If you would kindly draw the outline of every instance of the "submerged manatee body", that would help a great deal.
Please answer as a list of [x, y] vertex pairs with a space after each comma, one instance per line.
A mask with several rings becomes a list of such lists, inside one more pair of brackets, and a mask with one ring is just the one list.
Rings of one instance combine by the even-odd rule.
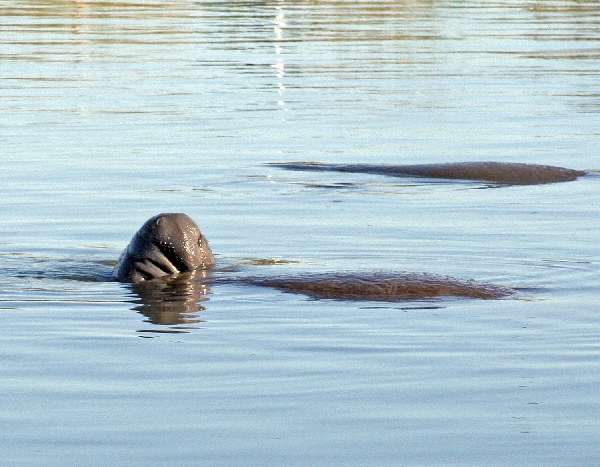
[[434, 164], [396, 165], [346, 164], [327, 164], [315, 162], [285, 162], [283, 163], [272, 163], [268, 165], [290, 170], [311, 171], [327, 171], [357, 173], [365, 173], [401, 177], [414, 176], [418, 177], [457, 180], [468, 180], [489, 182], [500, 185], [527, 185], [542, 184], [572, 181], [588, 172], [560, 167], [533, 164], [490, 162], [473, 162]]
[[[512, 290], [498, 286], [453, 278], [426, 274], [378, 272], [365, 273], [346, 273], [304, 274], [274, 277], [255, 276], [214, 278], [205, 274], [193, 276], [202, 286], [212, 283], [241, 283], [274, 288], [287, 292], [303, 294], [315, 298], [346, 300], [394, 301], [428, 299], [439, 297], [464, 297], [486, 299], [496, 299], [510, 295]], [[144, 295], [151, 295], [153, 284], [151, 280], [181, 273], [200, 270], [215, 264], [215, 259], [206, 240], [195, 223], [186, 214], [160, 214], [148, 220], [135, 235], [123, 253], [114, 271], [117, 280], [134, 284], [134, 290], [143, 283]], [[165, 287], [165, 283], [156, 281], [156, 288]]]
[[122, 254], [117, 265], [114, 270], [114, 276], [118, 281], [136, 283], [164, 276], [191, 271], [208, 267], [214, 265], [216, 261], [206, 239], [195, 222], [188, 215], [181, 213], [162, 213], [147, 220], [134, 236], [129, 244]]
[[255, 285], [271, 287], [287, 292], [306, 295], [313, 298], [356, 301], [361, 300], [393, 302], [408, 300], [417, 300], [432, 299], [442, 297], [459, 297], [483, 299], [498, 299], [514, 294], [511, 289], [495, 285], [449, 277], [422, 273], [412, 273], [386, 272], [374, 272], [303, 274], [287, 277], [246, 277], [245, 282]]

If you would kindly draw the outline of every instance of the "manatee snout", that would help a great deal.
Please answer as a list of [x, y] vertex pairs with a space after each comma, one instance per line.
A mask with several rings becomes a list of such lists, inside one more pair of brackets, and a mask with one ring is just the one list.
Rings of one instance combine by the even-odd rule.
[[216, 261], [206, 239], [195, 222], [188, 215], [181, 213], [163, 213], [151, 218], [143, 224], [122, 254], [114, 271], [115, 278], [120, 281], [134, 283], [152, 279], [163, 276], [201, 269], [214, 265]]

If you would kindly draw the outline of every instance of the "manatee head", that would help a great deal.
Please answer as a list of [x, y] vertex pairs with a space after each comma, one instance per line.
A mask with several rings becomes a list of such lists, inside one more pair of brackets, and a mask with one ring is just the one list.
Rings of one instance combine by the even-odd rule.
[[134, 236], [122, 255], [114, 271], [114, 275], [117, 280], [124, 282], [139, 282], [163, 276], [205, 268], [215, 264], [215, 259], [206, 240], [196, 223], [188, 215], [181, 213], [164, 213], [155, 216], [146, 221]]

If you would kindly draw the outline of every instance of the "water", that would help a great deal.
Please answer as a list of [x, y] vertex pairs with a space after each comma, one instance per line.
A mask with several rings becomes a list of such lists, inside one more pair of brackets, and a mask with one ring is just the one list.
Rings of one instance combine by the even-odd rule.
[[[364, 174], [292, 172], [265, 165], [277, 161], [402, 164], [489, 160], [549, 164], [587, 170], [599, 170], [600, 5], [595, 1], [397, 2], [316, 2], [287, 0], [255, 2], [5, 0], [0, 7], [0, 243], [0, 302], [3, 337], [0, 343], [0, 440], [2, 465], [482, 465], [597, 466], [600, 456], [598, 267], [600, 179], [596, 172], [569, 183], [488, 189], [485, 183], [396, 178]], [[112, 265], [137, 228], [151, 215], [165, 211], [184, 211], [199, 223], [226, 274], [388, 270], [432, 273], [481, 280], [521, 289], [517, 297], [494, 301], [446, 300], [391, 303], [316, 300], [255, 286], [223, 284], [191, 292], [192, 302], [170, 304], [110, 280]]]

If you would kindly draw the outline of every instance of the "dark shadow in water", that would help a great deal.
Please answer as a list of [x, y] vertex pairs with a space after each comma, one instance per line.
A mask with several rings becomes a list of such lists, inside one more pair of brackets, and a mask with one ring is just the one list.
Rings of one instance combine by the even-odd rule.
[[489, 162], [472, 162], [433, 164], [399, 165], [347, 164], [327, 164], [316, 162], [283, 162], [281, 163], [269, 163], [268, 165], [288, 170], [305, 171], [325, 171], [374, 174], [398, 177], [409, 177], [407, 176], [454, 180], [466, 180], [490, 182], [500, 186], [507, 185], [530, 185], [572, 181], [588, 172], [559, 167], [533, 164]]
[[199, 323], [205, 322], [199, 318], [199, 313], [205, 309], [200, 303], [208, 300], [207, 296], [210, 292], [210, 288], [207, 282], [212, 272], [207, 270], [202, 270], [167, 277], [169, 278], [160, 278], [130, 285], [136, 297], [131, 301], [136, 304], [132, 309], [147, 317], [147, 322], [157, 325], [167, 326], [170, 328], [159, 330], [155, 329], [138, 331], [154, 333], [160, 332], [175, 333], [188, 332], [187, 329], [197, 329]]

